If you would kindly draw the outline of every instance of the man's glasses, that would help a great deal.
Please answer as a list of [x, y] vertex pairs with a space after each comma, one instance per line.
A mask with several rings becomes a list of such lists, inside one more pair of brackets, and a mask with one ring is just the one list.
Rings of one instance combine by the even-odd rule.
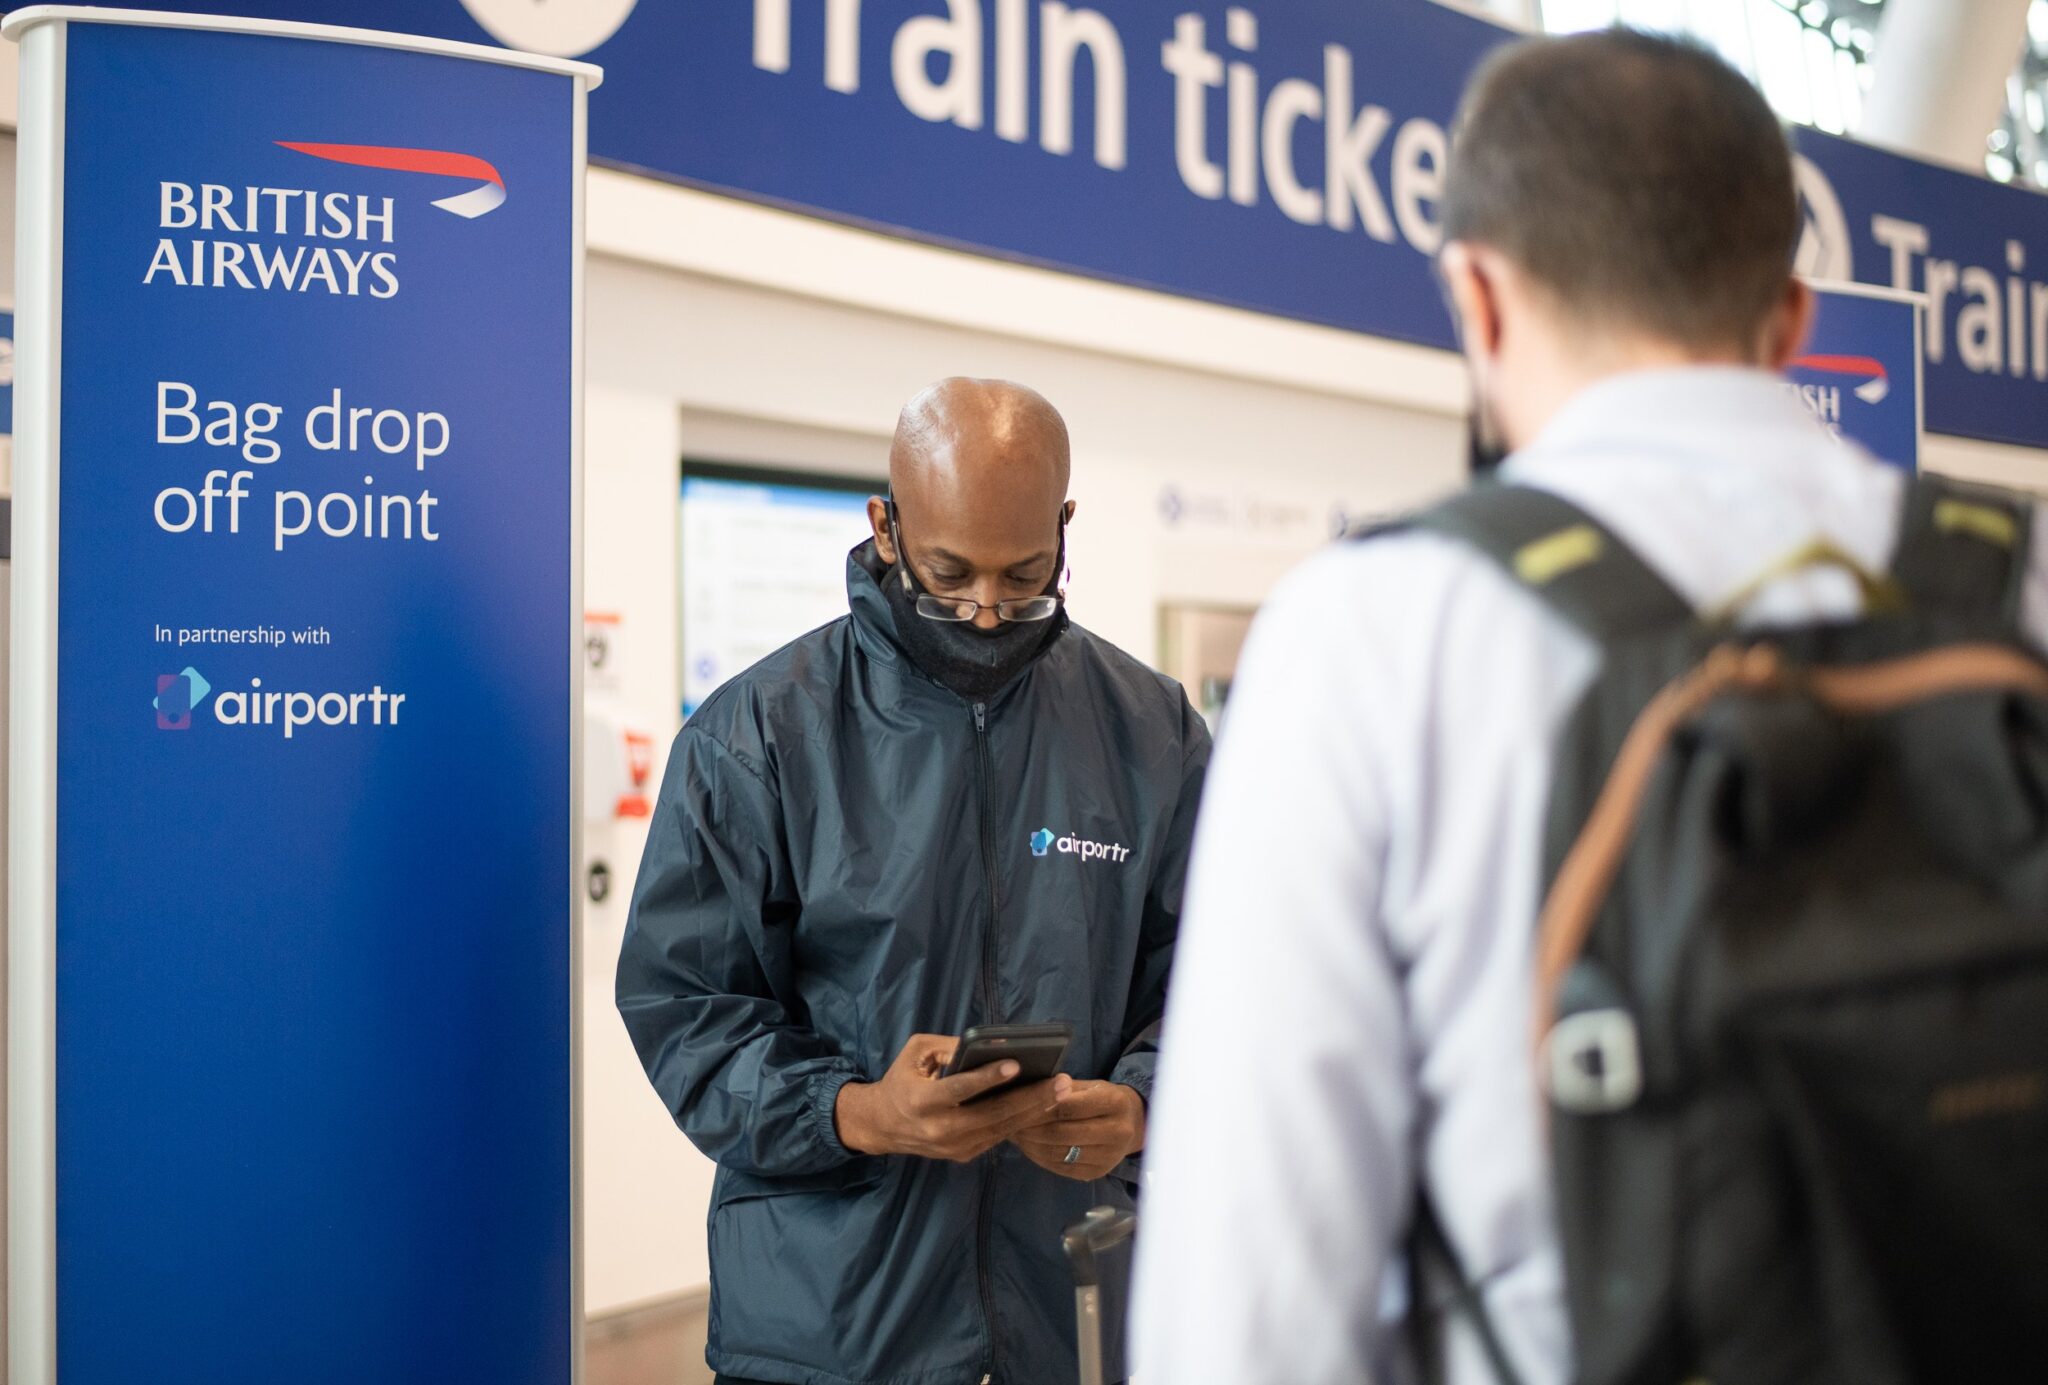
[[[993, 610], [999, 620], [1008, 623], [1029, 623], [1048, 620], [1058, 612], [1061, 601], [1061, 595], [1045, 595], [1003, 600], [988, 605], [969, 598], [944, 597], [927, 592], [919, 592], [915, 604], [916, 612], [925, 619], [949, 623], [964, 623], [976, 620], [983, 610]], [[890, 534], [906, 591], [913, 589], [907, 553], [901, 535], [896, 503], [891, 499], [888, 503]], [[1064, 536], [1065, 518], [1063, 512], [1060, 523], [1062, 562], [1064, 558]]]

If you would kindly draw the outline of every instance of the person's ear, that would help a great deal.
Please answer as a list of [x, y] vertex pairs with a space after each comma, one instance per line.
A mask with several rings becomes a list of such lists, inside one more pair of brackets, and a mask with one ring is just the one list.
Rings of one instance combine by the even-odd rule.
[[879, 497], [870, 497], [867, 502], [867, 511], [878, 553], [885, 565], [894, 566], [899, 560], [890, 532], [887, 501]]
[[1782, 372], [1804, 349], [1810, 337], [1817, 311], [1817, 299], [1811, 287], [1802, 279], [1794, 277], [1767, 319], [1761, 363], [1772, 372]]
[[1078, 509], [1077, 501], [1069, 500], [1065, 505], [1063, 512], [1063, 522], [1071, 524]]
[[1445, 285], [1461, 346], [1469, 356], [1488, 358], [1497, 354], [1501, 345], [1502, 319], [1497, 288], [1481, 255], [1469, 243], [1454, 241], [1441, 248], [1437, 265]]

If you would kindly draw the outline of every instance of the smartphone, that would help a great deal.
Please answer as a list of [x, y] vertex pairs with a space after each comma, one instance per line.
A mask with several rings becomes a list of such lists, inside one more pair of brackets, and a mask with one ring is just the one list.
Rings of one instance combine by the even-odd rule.
[[1057, 1073], [1073, 1036], [1073, 1026], [1065, 1022], [1037, 1024], [979, 1026], [968, 1029], [941, 1077], [949, 1077], [1005, 1060], [1015, 1060], [1021, 1069], [1015, 1078], [971, 1099], [966, 1105], [985, 1100], [1017, 1086], [1048, 1080]]

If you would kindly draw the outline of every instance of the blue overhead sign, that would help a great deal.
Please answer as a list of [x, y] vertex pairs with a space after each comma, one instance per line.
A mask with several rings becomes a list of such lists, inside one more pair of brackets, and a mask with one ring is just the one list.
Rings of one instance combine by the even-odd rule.
[[1921, 301], [1882, 290], [1818, 287], [1816, 324], [1804, 351], [1787, 371], [1793, 389], [1823, 427], [1864, 447], [1879, 459], [1912, 473], [1919, 469], [1921, 424]]
[[[592, 156], [623, 167], [981, 252], [1434, 347], [1451, 346], [1450, 326], [1427, 263], [1436, 246], [1448, 123], [1470, 71], [1507, 31], [1429, 0], [1258, 0], [1238, 6], [1105, 0], [1087, 7], [1019, 0], [767, 0], [718, 4], [617, 0], [537, 7], [529, 0], [240, 0], [265, 17], [336, 20], [589, 54], [609, 75], [590, 112]], [[2048, 199], [1814, 132], [1799, 132], [1810, 229], [1801, 269], [1928, 295], [1928, 426], [1935, 431], [2048, 447]]]
[[[38, 307], [26, 313], [17, 511], [57, 542], [17, 556], [17, 592], [54, 602], [55, 707], [26, 729], [54, 737], [54, 783], [13, 802], [51, 833], [55, 899], [46, 925], [16, 911], [17, 934], [50, 929], [54, 1231], [54, 1327], [63, 1383], [467, 1381], [567, 1385], [576, 1368], [571, 745], [574, 741], [581, 73], [442, 52], [222, 28], [145, 27], [79, 10], [10, 21], [24, 39], [22, 216]], [[16, 1081], [37, 1071], [37, 1053], [14, 1053]], [[41, 1333], [41, 1313], [11, 1319], [14, 1334]]]

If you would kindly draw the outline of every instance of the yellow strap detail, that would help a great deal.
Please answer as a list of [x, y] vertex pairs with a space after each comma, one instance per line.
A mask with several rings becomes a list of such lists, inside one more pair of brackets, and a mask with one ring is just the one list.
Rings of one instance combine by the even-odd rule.
[[1601, 535], [1592, 525], [1578, 524], [1524, 546], [1515, 556], [1513, 565], [1517, 576], [1526, 584], [1538, 587], [1544, 586], [1571, 572], [1596, 561], [1603, 555], [1604, 543]]
[[1871, 572], [1852, 555], [1828, 539], [1819, 538], [1772, 561], [1707, 614], [1708, 625], [1730, 625], [1750, 603], [1768, 587], [1785, 578], [1813, 567], [1834, 567], [1847, 573], [1857, 584], [1868, 615], [1895, 615], [1909, 608], [1906, 593], [1890, 576]]
[[1970, 534], [2000, 547], [2011, 549], [2018, 540], [2017, 524], [2012, 515], [1996, 507], [1953, 499], [1943, 499], [1936, 503], [1933, 513], [1934, 526], [1943, 533], [1961, 532]]

